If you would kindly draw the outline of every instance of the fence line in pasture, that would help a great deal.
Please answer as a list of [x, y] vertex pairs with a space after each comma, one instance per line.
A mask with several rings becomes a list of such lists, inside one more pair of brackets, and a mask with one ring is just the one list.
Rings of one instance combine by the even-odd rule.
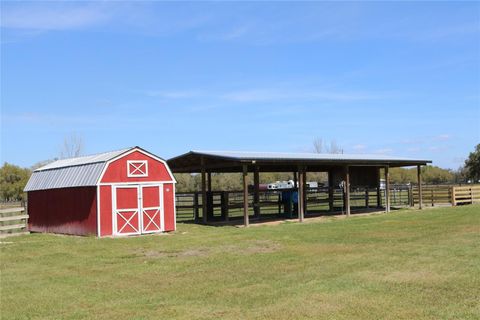
[[[422, 206], [455, 205], [480, 202], [480, 185], [464, 186], [440, 185], [422, 185]], [[209, 214], [209, 218], [227, 220], [232, 216], [242, 216], [243, 200], [243, 191], [213, 191], [207, 193], [207, 210]], [[320, 212], [343, 211], [344, 201], [344, 194], [342, 189], [338, 188], [319, 187], [306, 189], [306, 200], [305, 204], [306, 212]], [[177, 192], [176, 197], [177, 220], [198, 220], [203, 206], [201, 192]], [[385, 206], [385, 189], [378, 192], [377, 188], [353, 187], [350, 193], [350, 203], [353, 208], [372, 208]], [[294, 203], [291, 208], [285, 207], [285, 202], [282, 198], [282, 192], [287, 190], [274, 190], [260, 191], [258, 205], [262, 215], [289, 212], [294, 212]], [[391, 184], [390, 189], [390, 205], [396, 207], [404, 207], [419, 205], [419, 197], [418, 186], [410, 185], [399, 185]], [[250, 208], [254, 211], [254, 193], [249, 192], [248, 199]]]
[[0, 238], [11, 236], [24, 234], [28, 234], [28, 216], [25, 212], [25, 207], [18, 207], [16, 208], [9, 208], [0, 210]]

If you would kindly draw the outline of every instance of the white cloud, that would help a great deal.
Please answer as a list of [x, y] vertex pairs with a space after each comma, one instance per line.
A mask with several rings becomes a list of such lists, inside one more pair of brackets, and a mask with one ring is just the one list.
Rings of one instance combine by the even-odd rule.
[[446, 150], [448, 149], [444, 146], [431, 146], [427, 149], [430, 151], [435, 152], [441, 152]]
[[383, 149], [378, 149], [373, 152], [375, 154], [379, 154], [384, 155], [391, 154], [393, 151], [393, 149], [389, 148], [381, 148]]
[[357, 144], [353, 146], [352, 149], [356, 151], [359, 151], [360, 152], [365, 150], [366, 149], [366, 145], [362, 144]]
[[253, 90], [234, 91], [223, 94], [222, 97], [227, 100], [241, 102], [256, 102], [267, 101], [290, 100], [306, 100], [341, 101], [350, 101], [373, 100], [385, 98], [388, 95], [384, 93], [339, 91], [331, 90], [332, 91], [314, 90], [276, 89], [251, 89]]
[[[193, 38], [200, 41], [213, 41], [242, 42], [257, 45], [266, 45], [278, 43], [317, 42], [327, 40], [342, 41], [356, 39], [367, 39], [384, 37], [416, 40], [454, 38], [464, 35], [478, 35], [480, 31], [478, 22], [472, 18], [461, 21], [434, 21], [423, 28], [418, 28], [418, 24], [425, 24], [425, 17], [422, 11], [412, 17], [413, 21], [407, 20], [388, 19], [380, 10], [369, 10], [372, 4], [330, 3], [313, 3], [294, 6], [286, 4], [273, 5], [268, 3], [252, 4], [193, 3], [137, 2], [102, 1], [98, 2], [12, 2], [2, 5], [2, 18], [0, 23], [2, 27], [24, 30], [46, 31], [85, 28], [102, 25], [111, 29], [117, 29], [123, 25], [126, 32], [143, 33], [160, 36], [169, 35], [184, 31], [192, 31]], [[381, 23], [382, 29], [376, 28]]]
[[154, 97], [158, 97], [168, 99], [183, 99], [194, 98], [199, 97], [204, 95], [201, 91], [197, 90], [189, 90], [167, 91], [161, 91], [151, 90], [145, 92], [147, 96]]
[[201, 98], [223, 101], [244, 103], [255, 102], [300, 101], [334, 101], [338, 102], [359, 101], [373, 100], [382, 99], [389, 96], [385, 93], [367, 92], [358, 92], [334, 90], [323, 90], [307, 89], [303, 90], [299, 89], [284, 89], [280, 88], [268, 88], [250, 89], [231, 91], [225, 90], [221, 91], [215, 90], [177, 90], [155, 90], [143, 91], [147, 96], [154, 97], [158, 97], [168, 99], [178, 99]]
[[1, 26], [6, 28], [36, 30], [58, 30], [80, 28], [95, 25], [109, 20], [111, 15], [105, 6], [100, 6], [95, 4], [83, 5], [67, 5], [59, 3], [46, 5], [39, 3], [37, 4], [18, 4], [15, 6], [9, 6], [4, 9], [2, 15]]
[[451, 135], [449, 134], [441, 134], [437, 136], [436, 139], [437, 140], [446, 141], [451, 139]]

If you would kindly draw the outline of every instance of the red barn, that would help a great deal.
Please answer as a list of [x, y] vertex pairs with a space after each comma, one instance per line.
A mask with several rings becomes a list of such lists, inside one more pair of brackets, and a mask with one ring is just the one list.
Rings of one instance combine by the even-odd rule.
[[79, 235], [116, 236], [163, 232], [175, 230], [175, 180], [168, 166], [164, 160], [138, 147], [89, 156], [59, 160], [35, 170], [25, 188], [28, 198], [29, 231], [48, 232]]

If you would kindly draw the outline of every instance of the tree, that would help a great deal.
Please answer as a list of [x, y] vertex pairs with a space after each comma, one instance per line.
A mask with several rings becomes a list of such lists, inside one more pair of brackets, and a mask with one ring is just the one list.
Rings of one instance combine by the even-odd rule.
[[465, 167], [464, 166], [460, 166], [458, 169], [453, 171], [454, 177], [454, 182], [458, 184], [461, 183], [466, 183], [468, 179], [467, 176], [467, 171]]
[[31, 170], [7, 163], [3, 163], [5, 164], [0, 168], [0, 193], [1, 201], [20, 201], [25, 199], [25, 196], [23, 190], [31, 174]]
[[75, 133], [71, 134], [71, 135], [64, 138], [64, 141], [60, 151], [60, 158], [62, 159], [76, 157], [82, 155], [84, 147], [83, 138]]
[[30, 170], [33, 171], [44, 166], [53, 162], [57, 160], [58, 160], [58, 158], [54, 158], [54, 159], [43, 160], [35, 163], [35, 164], [30, 167]]
[[322, 153], [323, 151], [323, 140], [320, 138], [315, 138], [313, 142], [313, 148], [315, 153]]
[[468, 158], [465, 162], [465, 164], [466, 176], [475, 183], [476, 182], [480, 182], [480, 144], [477, 144], [474, 151], [470, 153]]
[[328, 146], [325, 144], [322, 138], [315, 138], [313, 141], [313, 151], [316, 153], [320, 153], [339, 154], [343, 154], [343, 149], [337, 144], [336, 140], [331, 140]]
[[[422, 167], [422, 179], [424, 183], [429, 184], [439, 184], [450, 183], [455, 182], [455, 174], [451, 170], [445, 169], [435, 166], [429, 166]], [[390, 171], [390, 181], [393, 183], [398, 184], [417, 183], [417, 168], [392, 168]], [[383, 172], [381, 176], [383, 177]]]

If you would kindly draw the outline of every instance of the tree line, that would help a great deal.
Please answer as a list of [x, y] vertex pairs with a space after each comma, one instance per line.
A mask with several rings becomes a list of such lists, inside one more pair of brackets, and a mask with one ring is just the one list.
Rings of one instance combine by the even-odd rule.
[[[472, 183], [480, 183], [480, 144], [478, 144], [473, 152], [470, 153], [464, 165], [457, 170], [444, 169], [436, 166], [424, 166], [422, 170], [422, 179], [424, 183], [431, 184]], [[33, 170], [54, 160], [47, 160], [36, 164], [30, 168], [24, 168], [8, 163], [4, 163], [0, 170], [0, 201], [20, 201], [25, 200], [24, 188]], [[242, 177], [241, 173], [224, 173], [220, 174], [212, 173], [212, 190], [242, 190]], [[201, 176], [198, 174], [174, 174], [177, 181], [176, 191], [181, 192], [191, 192], [201, 190]], [[390, 173], [391, 183], [398, 184], [417, 183], [417, 175], [416, 168], [391, 168]], [[260, 173], [260, 183], [264, 184], [293, 179], [293, 173]], [[316, 181], [327, 185], [328, 181], [327, 174], [323, 172], [317, 173], [308, 172], [307, 175], [307, 181]], [[333, 144], [332, 150], [342, 150]]]

